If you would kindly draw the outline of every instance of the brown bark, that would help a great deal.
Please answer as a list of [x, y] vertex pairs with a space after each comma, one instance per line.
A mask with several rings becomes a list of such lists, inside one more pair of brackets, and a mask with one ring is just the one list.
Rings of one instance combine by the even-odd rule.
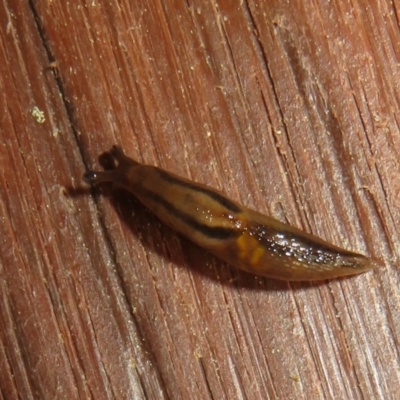
[[[6, 399], [94, 398], [177, 399], [396, 399], [400, 370], [399, 330], [400, 135], [398, 126], [400, 33], [398, 1], [270, 1], [266, 2], [182, 1], [1, 1], [0, 6], [0, 102], [1, 116], [0, 177], [0, 397]], [[360, 276], [320, 283], [287, 283], [268, 280], [237, 272], [168, 229], [124, 191], [90, 190], [80, 180], [85, 169], [98, 167], [98, 156], [115, 144], [121, 145], [129, 156], [219, 189], [239, 202], [320, 236], [341, 246], [370, 255], [381, 265], [378, 270]]]

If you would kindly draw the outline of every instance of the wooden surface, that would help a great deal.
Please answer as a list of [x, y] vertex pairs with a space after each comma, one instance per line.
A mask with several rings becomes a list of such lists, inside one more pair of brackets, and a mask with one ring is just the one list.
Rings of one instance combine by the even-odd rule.
[[[399, 122], [400, 80], [400, 1], [392, 1], [219, 1], [22, 1], [0, 0], [0, 107], [1, 111], [0, 182], [0, 399], [399, 399], [400, 279], [399, 275], [400, 189], [400, 145]], [[130, 156], [219, 189], [241, 203], [313, 233], [339, 245], [374, 257], [380, 268], [360, 276], [319, 283], [288, 283], [262, 279], [233, 270], [165, 227], [129, 194], [106, 187], [91, 191], [80, 179], [87, 168], [99, 168], [98, 156], [119, 143]]]

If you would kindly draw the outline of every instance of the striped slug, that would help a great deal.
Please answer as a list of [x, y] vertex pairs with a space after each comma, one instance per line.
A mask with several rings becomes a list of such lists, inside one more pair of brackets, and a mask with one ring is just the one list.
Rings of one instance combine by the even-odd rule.
[[234, 201], [228, 199], [221, 193], [204, 185], [193, 182], [153, 166], [143, 165], [126, 156], [120, 147], [114, 146], [110, 153], [118, 165], [114, 169], [101, 172], [89, 171], [83, 176], [85, 182], [92, 185], [104, 182], [112, 182], [132, 193], [163, 222], [184, 236], [226, 262], [244, 271], [270, 278], [295, 281], [326, 279], [361, 273], [374, 267], [374, 262], [365, 256], [342, 249], [319, 238], [242, 206]]

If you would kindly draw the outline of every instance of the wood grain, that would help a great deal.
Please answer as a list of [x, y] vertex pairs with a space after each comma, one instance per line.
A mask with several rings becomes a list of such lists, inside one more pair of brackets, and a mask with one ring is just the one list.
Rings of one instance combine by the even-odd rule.
[[[0, 177], [0, 399], [46, 399], [395, 399], [399, 397], [400, 365], [399, 346], [400, 328], [399, 256], [400, 208], [399, 60], [400, 56], [399, 1], [330, 1], [160, 1], [78, 2], [0, 1], [0, 102], [1, 116]], [[330, 240], [336, 244], [374, 257], [380, 268], [360, 276], [321, 283], [289, 283], [267, 280], [236, 271], [167, 229], [129, 194], [106, 187], [93, 191], [80, 180], [85, 169], [98, 167], [98, 157], [116, 143], [130, 156], [216, 188], [243, 204]], [[43, 122], [33, 110], [43, 111]]]

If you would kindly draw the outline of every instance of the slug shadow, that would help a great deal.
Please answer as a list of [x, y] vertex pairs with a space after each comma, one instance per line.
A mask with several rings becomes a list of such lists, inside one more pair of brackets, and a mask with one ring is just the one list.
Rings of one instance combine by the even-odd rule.
[[302, 288], [310, 286], [310, 282], [303, 282], [291, 283], [275, 280], [253, 275], [236, 269], [185, 238], [164, 224], [143, 205], [130, 193], [120, 189], [114, 189], [109, 200], [121, 219], [133, 235], [139, 238], [146, 250], [161, 256], [164, 260], [172, 263], [180, 268], [190, 268], [194, 274], [201, 275], [207, 279], [227, 287], [236, 287], [254, 291], [275, 291], [290, 290], [301, 284]]
[[[193, 272], [226, 287], [234, 287], [256, 292], [261, 291], [285, 291], [313, 289], [317, 287], [326, 285], [331, 280], [313, 281], [285, 281], [259, 276], [239, 270], [211, 254], [173, 230], [163, 223], [135, 198], [133, 194], [119, 188], [113, 189], [111, 184], [107, 189], [103, 185], [103, 195], [107, 195], [112, 205], [123, 222], [134, 236], [138, 237], [147, 251], [156, 253], [167, 261], [171, 262], [181, 268], [190, 268]], [[354, 276], [339, 277], [333, 280], [344, 280], [354, 278]]]

